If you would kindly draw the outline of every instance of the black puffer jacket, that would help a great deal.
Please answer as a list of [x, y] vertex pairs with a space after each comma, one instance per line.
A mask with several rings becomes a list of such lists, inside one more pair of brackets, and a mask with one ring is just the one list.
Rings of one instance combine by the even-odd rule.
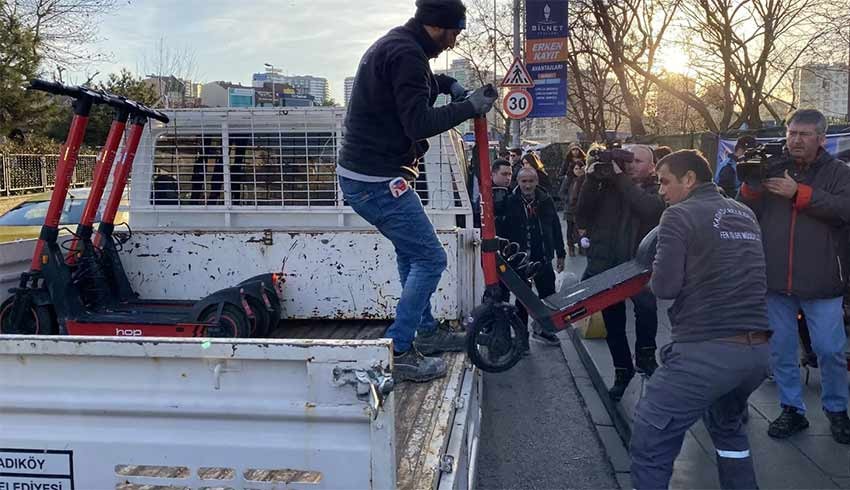
[[585, 275], [589, 277], [631, 260], [635, 255], [638, 245], [643, 237], [658, 224], [665, 207], [664, 201], [658, 194], [658, 186], [656, 177], [652, 176], [644, 182], [635, 185], [625, 173], [615, 175], [611, 180], [601, 180], [589, 172], [582, 186], [578, 201], [576, 216], [576, 224], [578, 228], [587, 230], [590, 246], [587, 254], [588, 264]]
[[803, 299], [823, 299], [843, 296], [848, 278], [848, 227], [850, 223], [850, 168], [822, 149], [816, 161], [803, 170], [789, 160], [781, 163], [780, 173], [785, 170], [798, 182], [797, 196], [792, 200], [767, 192], [762, 192], [743, 183], [739, 196], [740, 200], [751, 207], [758, 217], [761, 226], [767, 267], [767, 289], [771, 291], [795, 295]]
[[[566, 256], [563, 234], [558, 215], [553, 200], [548, 194], [538, 189], [536, 191], [537, 211], [537, 216], [543, 241], [543, 254], [548, 260], [555, 257], [562, 258]], [[528, 220], [525, 209], [525, 204], [518, 187], [508, 197], [504, 205], [505, 218], [502, 222], [502, 230], [506, 235], [502, 237], [519, 244], [523, 250], [531, 250], [527, 238], [527, 228]]]
[[339, 165], [349, 170], [366, 175], [414, 179], [419, 175], [416, 160], [427, 151], [427, 139], [450, 129], [475, 115], [472, 103], [468, 101], [450, 104], [436, 108], [432, 107], [439, 93], [448, 93], [455, 80], [445, 75], [432, 75], [428, 60], [439, 55], [439, 48], [418, 20], [412, 19], [405, 25], [392, 30], [373, 44], [364, 55], [357, 71], [345, 122], [346, 131], [339, 158]]

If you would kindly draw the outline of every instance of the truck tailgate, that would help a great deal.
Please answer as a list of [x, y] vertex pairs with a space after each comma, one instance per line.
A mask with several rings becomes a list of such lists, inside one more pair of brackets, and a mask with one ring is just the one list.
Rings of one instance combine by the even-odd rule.
[[383, 374], [391, 356], [389, 340], [335, 340], [127, 339], [88, 337], [0, 337], [0, 449], [0, 483], [10, 490], [25, 488], [68, 489], [139, 489], [144, 485], [181, 488], [392, 488], [395, 484], [395, 394], [389, 394], [378, 409], [370, 398], [369, 384], [358, 386], [356, 374]]

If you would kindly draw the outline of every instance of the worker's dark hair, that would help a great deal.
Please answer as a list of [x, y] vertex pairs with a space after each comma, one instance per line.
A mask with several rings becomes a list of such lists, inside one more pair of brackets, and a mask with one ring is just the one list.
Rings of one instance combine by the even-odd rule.
[[494, 173], [498, 172], [500, 167], [504, 166], [511, 167], [511, 166], [510, 162], [504, 159], [499, 158], [499, 159], [494, 160], [492, 164], [491, 165], [491, 173], [496, 174]]
[[696, 150], [679, 150], [661, 159], [656, 166], [658, 170], [667, 165], [671, 173], [680, 179], [689, 171], [693, 171], [699, 184], [712, 181], [712, 173], [708, 162], [700, 151]]

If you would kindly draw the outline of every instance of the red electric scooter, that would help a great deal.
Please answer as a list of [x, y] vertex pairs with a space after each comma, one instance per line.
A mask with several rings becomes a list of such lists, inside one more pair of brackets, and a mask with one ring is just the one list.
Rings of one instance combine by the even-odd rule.
[[546, 331], [553, 332], [565, 329], [577, 321], [640, 292], [648, 282], [655, 253], [657, 229], [653, 229], [640, 243], [636, 258], [543, 299], [535, 294], [528, 282], [539, 267], [538, 263], [531, 262], [526, 252], [520, 252], [518, 245], [496, 237], [492, 189], [490, 162], [488, 147], [487, 124], [485, 116], [474, 119], [474, 129], [481, 175], [480, 188], [482, 207], [482, 264], [486, 288], [482, 304], [473, 311], [467, 326], [467, 352], [472, 362], [484, 371], [499, 372], [509, 369], [517, 363], [521, 356], [519, 331], [527, 330], [517, 315], [516, 308], [504, 297], [499, 282], [503, 283], [527, 309], [531, 317]]
[[[130, 287], [119, 258], [113, 236], [114, 220], [143, 129], [149, 117], [168, 123], [167, 116], [135, 102], [91, 89], [35, 80], [29, 88], [74, 98], [74, 116], [57, 168], [56, 182], [40, 237], [36, 244], [30, 271], [22, 274], [19, 287], [11, 290], [12, 296], [0, 306], [0, 333], [144, 336], [213, 336], [246, 337], [262, 329], [268, 329], [270, 323], [279, 317], [278, 278], [273, 274], [266, 274], [250, 279], [239, 285], [216, 292], [198, 301], [139, 300]], [[96, 168], [91, 192], [78, 229], [73, 238], [66, 257], [58, 240], [58, 223], [91, 109], [94, 104], [107, 104], [115, 110], [112, 127]], [[92, 241], [92, 226], [127, 120], [131, 127], [114, 180], [114, 184], [97, 236]]]

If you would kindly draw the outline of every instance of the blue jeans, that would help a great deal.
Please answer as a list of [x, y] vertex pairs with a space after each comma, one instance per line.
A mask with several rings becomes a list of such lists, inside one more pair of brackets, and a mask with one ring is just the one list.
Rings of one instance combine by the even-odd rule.
[[418, 196], [412, 188], [396, 199], [390, 192], [388, 182], [362, 182], [339, 177], [340, 187], [347, 202], [358, 215], [377, 228], [380, 233], [391, 241], [395, 248], [398, 270], [402, 286], [402, 293], [397, 306], [395, 320], [385, 335], [393, 340], [395, 351], [400, 353], [409, 350], [416, 333], [431, 333], [437, 328], [437, 323], [431, 312], [430, 298], [435, 290], [447, 265], [447, 256], [426, 213]]
[[780, 401], [783, 405], [794, 407], [803, 412], [806, 410], [802, 395], [802, 388], [798, 363], [798, 311], [802, 309], [807, 321], [814, 351], [818, 358], [822, 381], [822, 404], [824, 409], [831, 412], [846, 411], [848, 403], [848, 384], [847, 363], [845, 355], [846, 336], [843, 323], [842, 297], [804, 301], [796, 297], [769, 292], [767, 297], [768, 317], [773, 333], [770, 341], [771, 347], [771, 363], [775, 380], [779, 389]]

